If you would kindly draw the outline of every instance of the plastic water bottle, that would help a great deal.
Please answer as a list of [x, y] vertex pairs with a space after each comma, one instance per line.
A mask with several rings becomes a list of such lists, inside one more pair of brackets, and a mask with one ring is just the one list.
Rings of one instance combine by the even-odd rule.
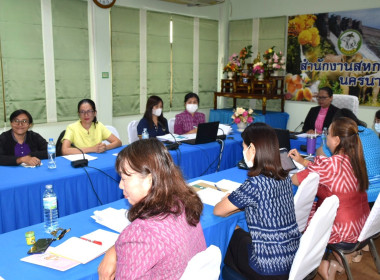
[[323, 131], [321, 137], [322, 139], [322, 143], [324, 147], [326, 144], [327, 132], [327, 128], [325, 127], [324, 126]]
[[47, 148], [48, 156], [48, 168], [51, 169], [55, 169], [56, 167], [56, 148], [55, 144], [52, 137], [51, 139], [50, 137]]
[[44, 226], [45, 232], [49, 233], [53, 231], [58, 228], [58, 215], [57, 202], [57, 198], [52, 185], [46, 185], [45, 190], [43, 197], [44, 219]]
[[149, 134], [146, 127], [145, 129], [144, 127], [142, 134], [142, 139], [149, 139]]

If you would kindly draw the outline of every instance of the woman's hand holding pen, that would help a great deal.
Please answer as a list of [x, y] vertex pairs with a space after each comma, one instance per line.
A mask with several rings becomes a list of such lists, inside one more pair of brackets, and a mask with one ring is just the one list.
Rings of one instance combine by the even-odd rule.
[[288, 156], [292, 158], [294, 160], [306, 167], [308, 166], [309, 162], [308, 160], [304, 159], [296, 149], [293, 149], [289, 151]]

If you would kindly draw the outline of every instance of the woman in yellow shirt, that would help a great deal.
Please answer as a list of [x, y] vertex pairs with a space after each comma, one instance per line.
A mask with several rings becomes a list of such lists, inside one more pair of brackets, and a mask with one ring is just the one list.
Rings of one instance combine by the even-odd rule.
[[[62, 141], [62, 154], [65, 155], [82, 153], [76, 148], [80, 148], [85, 153], [101, 153], [107, 150], [113, 149], [122, 145], [121, 141], [106, 128], [102, 123], [98, 122], [96, 117], [97, 113], [95, 103], [90, 99], [83, 99], [78, 104], [78, 114], [80, 119], [76, 122], [68, 126]], [[110, 144], [107, 145], [101, 142], [106, 139]]]

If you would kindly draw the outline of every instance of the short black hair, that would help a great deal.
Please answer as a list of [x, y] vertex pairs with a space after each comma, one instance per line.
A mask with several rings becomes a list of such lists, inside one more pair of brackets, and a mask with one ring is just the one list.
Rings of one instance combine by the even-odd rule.
[[10, 122], [11, 122], [17, 117], [22, 114], [28, 115], [27, 116], [29, 120], [29, 124], [32, 124], [33, 123], [33, 119], [31, 115], [28, 111], [21, 109], [14, 111], [10, 116]]
[[380, 119], [380, 110], [378, 110], [375, 114], [375, 118]]
[[321, 87], [323, 88], [319, 88], [319, 92], [320, 91], [322, 90], [327, 92], [330, 98], [331, 96], [332, 98], [333, 93], [332, 89], [329, 87]]
[[199, 105], [200, 100], [198, 95], [195, 93], [191, 92], [187, 94], [186, 94], [184, 99], [184, 103], [185, 103], [189, 100], [188, 99], [192, 98], [196, 98], [198, 102]]
[[[78, 106], [78, 112], [79, 114], [80, 107], [81, 105], [86, 103], [90, 104], [90, 105], [95, 112], [97, 111], [96, 108], [94, 101], [90, 99], [81, 99], [83, 100], [79, 101]], [[96, 125], [97, 123], [97, 117], [95, 116], [92, 122]]]

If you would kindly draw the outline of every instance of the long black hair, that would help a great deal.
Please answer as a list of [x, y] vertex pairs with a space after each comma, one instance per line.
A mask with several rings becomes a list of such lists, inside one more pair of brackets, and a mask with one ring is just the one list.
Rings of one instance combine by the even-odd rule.
[[[153, 107], [159, 104], [160, 103], [162, 103], [162, 110], [164, 105], [164, 104], [162, 99], [158, 96], [150, 96], [147, 101], [146, 108], [145, 112], [143, 117], [148, 121], [148, 124], [150, 129], [153, 128], [154, 124], [153, 122], [152, 113]], [[163, 110], [160, 116], [158, 116], [158, 121], [164, 129], [164, 123]]]
[[283, 169], [281, 163], [279, 148], [279, 144], [277, 136], [275, 130], [267, 124], [258, 122], [250, 125], [243, 131], [241, 135], [245, 144], [245, 145], [249, 146], [251, 142], [255, 147], [256, 153], [254, 159], [254, 166], [249, 170], [248, 175], [252, 177], [262, 174], [265, 176], [277, 179], [278, 180], [283, 180], [288, 176], [288, 172]]

